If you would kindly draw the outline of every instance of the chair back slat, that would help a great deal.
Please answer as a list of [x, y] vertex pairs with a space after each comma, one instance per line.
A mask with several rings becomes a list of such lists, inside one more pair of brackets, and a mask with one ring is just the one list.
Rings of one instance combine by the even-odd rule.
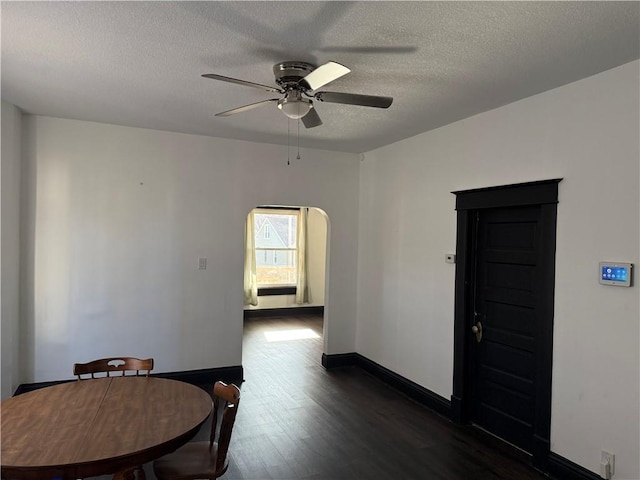
[[[240, 389], [234, 384], [228, 385], [223, 382], [219, 381], [214, 384], [213, 395], [213, 402], [214, 408], [212, 416], [212, 424], [210, 438], [210, 447], [217, 440], [217, 447], [216, 470], [220, 471], [224, 466], [230, 442], [233, 427], [235, 420], [240, 399]], [[218, 418], [220, 410], [222, 412], [220, 424], [218, 430]]]
[[102, 376], [109, 377], [116, 373], [123, 377], [128, 372], [135, 372], [136, 377], [142, 373], [147, 377], [153, 368], [154, 362], [153, 358], [145, 359], [141, 359], [130, 357], [111, 357], [91, 361], [86, 363], [76, 363], [73, 367], [73, 374], [77, 376], [79, 380], [90, 378], [98, 378]]

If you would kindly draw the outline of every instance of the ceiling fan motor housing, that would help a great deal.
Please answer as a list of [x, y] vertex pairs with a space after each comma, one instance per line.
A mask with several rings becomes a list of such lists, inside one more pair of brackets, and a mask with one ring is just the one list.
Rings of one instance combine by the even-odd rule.
[[297, 119], [304, 117], [312, 108], [312, 102], [308, 99], [302, 98], [299, 90], [291, 90], [283, 98], [278, 101], [278, 107], [288, 118]]
[[286, 61], [274, 65], [273, 70], [275, 76], [275, 80], [278, 85], [287, 89], [306, 90], [304, 84], [299, 83], [304, 77], [316, 69], [316, 66], [305, 62], [297, 61]]

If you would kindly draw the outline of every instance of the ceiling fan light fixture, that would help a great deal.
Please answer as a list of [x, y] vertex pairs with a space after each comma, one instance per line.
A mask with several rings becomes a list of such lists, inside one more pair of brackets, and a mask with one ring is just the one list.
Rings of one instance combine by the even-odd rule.
[[287, 96], [278, 102], [278, 108], [288, 117], [292, 119], [299, 119], [308, 114], [312, 107], [312, 103], [310, 100], [302, 98], [298, 96], [290, 97]]

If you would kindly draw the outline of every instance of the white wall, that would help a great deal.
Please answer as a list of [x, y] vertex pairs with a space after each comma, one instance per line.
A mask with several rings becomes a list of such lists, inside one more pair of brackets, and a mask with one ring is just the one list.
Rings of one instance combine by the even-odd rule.
[[[26, 131], [32, 148], [28, 155], [31, 209], [25, 215], [32, 228], [33, 270], [25, 269], [34, 291], [25, 293], [26, 339], [31, 348], [23, 363], [29, 367], [23, 382], [70, 378], [72, 362], [113, 355], [154, 356], [158, 372], [240, 365], [241, 359], [243, 305], [242, 288], [244, 223], [248, 211], [259, 204], [313, 205], [322, 208], [331, 217], [331, 256], [325, 349], [327, 353], [354, 351], [355, 329], [359, 157], [355, 155], [304, 149], [300, 159], [286, 166], [286, 147], [33, 116]], [[197, 257], [208, 257], [207, 271], [197, 271]]]
[[11, 396], [19, 384], [19, 366], [18, 355], [19, 333], [19, 294], [20, 220], [21, 138], [21, 129], [22, 115], [19, 109], [10, 104], [1, 101], [1, 168], [0, 172], [1, 182], [1, 228], [0, 282], [1, 298], [1, 388], [0, 397], [3, 399]]
[[598, 261], [639, 262], [640, 235], [639, 136], [639, 61], [606, 72], [365, 154], [360, 180], [360, 245], [359, 250], [357, 352], [449, 399], [452, 392], [453, 341], [454, 266], [444, 263], [444, 253], [455, 251], [456, 230], [453, 191], [561, 177], [558, 211], [551, 450], [597, 473], [601, 448], [616, 453], [616, 479], [640, 479], [638, 460], [640, 421], [639, 292], [637, 271], [633, 288], [607, 287], [598, 284]]
[[252, 310], [276, 308], [289, 308], [313, 306], [324, 306], [326, 252], [327, 244], [327, 218], [319, 208], [311, 207], [308, 212], [307, 223], [307, 253], [308, 257], [307, 274], [307, 282], [309, 294], [309, 303], [302, 305], [296, 304], [294, 295], [274, 295], [258, 297], [258, 306], [245, 305], [244, 310]]

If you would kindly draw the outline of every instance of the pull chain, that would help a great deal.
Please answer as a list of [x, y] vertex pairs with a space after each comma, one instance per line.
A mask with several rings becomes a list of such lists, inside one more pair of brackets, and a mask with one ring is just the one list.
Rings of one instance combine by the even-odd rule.
[[299, 160], [300, 160], [299, 141], [300, 123], [300, 119], [298, 119], [297, 124], [297, 155], [296, 159]]
[[287, 165], [290, 165], [290, 122], [288, 117], [287, 120]]

